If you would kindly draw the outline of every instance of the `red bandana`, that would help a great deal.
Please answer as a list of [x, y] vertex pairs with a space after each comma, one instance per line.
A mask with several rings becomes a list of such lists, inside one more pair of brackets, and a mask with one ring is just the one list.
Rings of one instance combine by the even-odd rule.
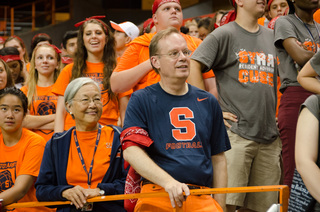
[[152, 6], [152, 14], [154, 14], [161, 5], [165, 3], [174, 2], [179, 4], [180, 6], [180, 1], [178, 0], [155, 0]]
[[93, 20], [94, 19], [100, 22], [104, 27], [107, 33], [108, 33], [108, 30], [106, 25], [100, 20], [98, 20], [106, 17], [104, 16], [94, 16], [87, 18], [84, 20], [75, 24], [75, 25], [73, 26], [78, 27], [82, 25], [86, 22], [90, 20]]
[[1, 54], [0, 57], [3, 61], [7, 63], [13, 61], [17, 61], [21, 60], [21, 59], [19, 55], [7, 55], [3, 56]]
[[53, 48], [58, 55], [59, 53], [60, 55], [61, 51], [59, 48], [52, 44], [47, 44], [52, 47], [53, 47]]

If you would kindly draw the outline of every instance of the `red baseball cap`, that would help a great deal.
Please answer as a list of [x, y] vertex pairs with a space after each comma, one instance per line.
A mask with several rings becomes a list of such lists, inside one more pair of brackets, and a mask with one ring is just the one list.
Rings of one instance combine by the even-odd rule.
[[167, 3], [174, 2], [179, 4], [180, 6], [180, 1], [178, 0], [155, 0], [152, 6], [152, 14], [154, 14], [161, 5]]

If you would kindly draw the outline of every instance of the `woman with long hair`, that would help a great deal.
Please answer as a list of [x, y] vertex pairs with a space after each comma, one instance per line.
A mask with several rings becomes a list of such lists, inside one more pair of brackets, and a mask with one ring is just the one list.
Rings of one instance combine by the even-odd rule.
[[32, 57], [30, 64], [30, 70], [28, 79], [25, 86], [20, 89], [24, 92], [28, 99], [28, 104], [29, 114], [28, 118], [32, 118], [34, 119], [25, 125], [24, 127], [34, 130], [38, 134], [45, 138], [46, 142], [50, 139], [53, 133], [55, 113], [56, 113], [57, 97], [56, 95], [52, 93], [52, 88], [54, 84], [57, 79], [60, 72], [61, 62], [60, 50], [56, 46], [49, 44], [41, 44], [35, 48]]
[[107, 25], [96, 16], [87, 19], [75, 25], [79, 26], [79, 30], [77, 42], [77, 53], [73, 63], [69, 64], [61, 71], [60, 75], [53, 88], [53, 92], [58, 96], [57, 110], [55, 124], [55, 132], [60, 132], [68, 129], [75, 124], [70, 115], [66, 113], [64, 106], [64, 92], [68, 83], [72, 80], [83, 76], [92, 78], [94, 80], [100, 85], [103, 102], [103, 112], [99, 123], [106, 125], [108, 124], [117, 125], [119, 114], [119, 108], [117, 95], [113, 93], [110, 87], [110, 77], [112, 72], [116, 65], [115, 41], [113, 34], [108, 25]]

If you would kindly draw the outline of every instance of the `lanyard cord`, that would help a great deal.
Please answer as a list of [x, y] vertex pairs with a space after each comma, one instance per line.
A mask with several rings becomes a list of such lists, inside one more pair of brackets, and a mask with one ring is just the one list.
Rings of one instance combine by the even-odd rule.
[[[310, 36], [311, 36], [315, 46], [315, 50], [314, 52], [316, 53], [318, 48], [317, 45], [317, 44], [309, 28], [306, 23], [305, 23], [298, 17], [296, 13], [294, 13], [295, 17], [302, 23], [303, 23], [303, 24], [307, 30]], [[316, 23], [315, 24], [314, 19], [313, 21], [315, 26], [318, 34], [319, 39], [320, 41], [320, 35], [319, 30]], [[314, 50], [314, 47], [313, 48]]]
[[95, 147], [92, 159], [89, 170], [89, 173], [87, 170], [83, 157], [80, 147], [77, 137], [76, 132], [76, 130], [74, 130], [74, 138], [76, 146], [80, 160], [82, 164], [83, 168], [87, 175], [87, 181], [88, 187], [89, 189], [91, 185], [92, 173], [94, 158], [99, 142], [101, 134], [101, 126], [99, 123], [99, 126], [96, 140]]

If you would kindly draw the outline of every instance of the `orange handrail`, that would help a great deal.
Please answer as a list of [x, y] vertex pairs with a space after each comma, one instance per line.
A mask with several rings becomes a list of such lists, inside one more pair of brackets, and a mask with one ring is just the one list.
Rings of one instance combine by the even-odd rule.
[[[61, 10], [69, 9], [68, 13], [72, 14], [71, 3], [72, 5], [72, 0], [69, 0], [69, 5], [56, 8], [56, 2], [55, 0], [51, 0], [51, 10], [49, 11], [45, 11], [36, 13], [36, 6], [41, 3], [46, 3], [49, 1], [47, 0], [34, 0], [36, 1], [25, 3], [26, 4], [21, 4], [10, 8], [11, 30], [11, 35], [14, 35], [14, 25], [15, 19], [14, 21], [15, 13], [16, 9], [20, 8], [19, 9], [32, 6], [31, 7], [31, 16], [23, 17], [18, 20], [16, 20], [16, 22], [28, 20], [29, 21], [30, 19], [32, 24], [31, 27], [31, 31], [35, 31], [36, 29], [36, 18], [40, 16], [46, 15], [50, 15], [51, 17], [51, 23], [52, 25], [56, 24], [55, 16], [58, 11], [63, 11]], [[30, 9], [27, 10], [30, 11]]]
[[[284, 185], [271, 185], [269, 186], [260, 186], [242, 187], [222, 188], [200, 189], [196, 189], [190, 190], [190, 194], [193, 195], [214, 194], [221, 193], [241, 193], [262, 192], [266, 192], [277, 191], [279, 192], [279, 196], [280, 212], [286, 212], [288, 207], [289, 191], [288, 186]], [[125, 194], [120, 195], [100, 196], [88, 199], [87, 202], [99, 202], [121, 200], [127, 199], [148, 198], [164, 197], [168, 196], [168, 192], [156, 192], [152, 193], [147, 193]], [[15, 203], [5, 206], [5, 209], [22, 208], [30, 207], [53, 206], [70, 204], [70, 201], [55, 201], [51, 202], [33, 202]]]

